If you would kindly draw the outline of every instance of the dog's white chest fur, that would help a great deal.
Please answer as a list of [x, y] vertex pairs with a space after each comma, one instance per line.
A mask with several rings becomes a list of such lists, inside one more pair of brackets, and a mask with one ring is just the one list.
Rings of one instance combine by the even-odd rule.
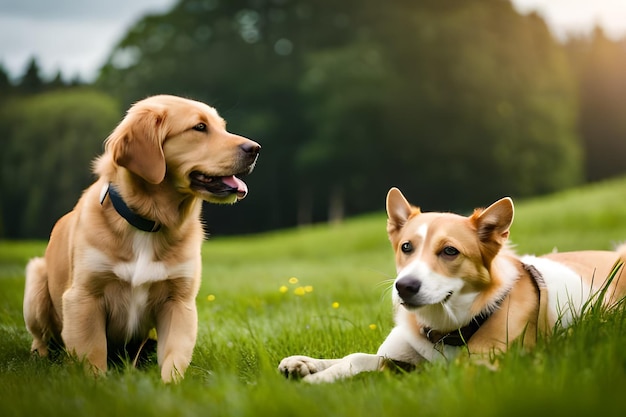
[[174, 277], [193, 277], [194, 263], [190, 261], [169, 266], [163, 262], [155, 260], [156, 256], [155, 245], [155, 235], [137, 232], [133, 238], [132, 245], [132, 255], [128, 261], [122, 262], [113, 260], [104, 253], [95, 248], [88, 249], [86, 259], [92, 270], [104, 273], [112, 273], [120, 280], [130, 284], [130, 288], [123, 295], [126, 307], [126, 332], [130, 336], [139, 328], [144, 316], [151, 284]]
[[193, 276], [188, 269], [192, 265], [184, 264], [178, 264], [174, 267], [169, 267], [164, 263], [160, 261], [155, 261], [156, 256], [155, 245], [153, 236], [138, 231], [133, 237], [132, 246], [132, 251], [127, 261], [123, 261], [115, 260], [99, 249], [94, 247], [89, 247], [84, 250], [84, 260], [79, 263], [84, 263], [85, 268], [95, 272], [104, 273], [113, 273], [117, 278], [130, 284], [134, 287], [138, 287], [151, 282], [157, 282], [167, 279], [173, 275], [181, 277], [188, 276]]
[[130, 337], [140, 325], [147, 303], [149, 292], [149, 283], [167, 279], [169, 275], [168, 269], [163, 262], [155, 261], [155, 255], [154, 238], [152, 234], [138, 233], [134, 236], [133, 243], [133, 257], [131, 261], [116, 264], [113, 268], [113, 272], [122, 280], [131, 284], [130, 292], [128, 295], [128, 308], [127, 333]]
[[128, 307], [127, 326], [127, 337], [130, 338], [140, 326], [145, 310], [149, 294], [149, 289], [148, 285], [137, 287], [132, 287], [130, 291]]
[[154, 236], [144, 233], [136, 233], [133, 239], [133, 257], [131, 261], [118, 263], [113, 266], [113, 271], [120, 279], [129, 283], [134, 287], [138, 287], [146, 283], [160, 281], [167, 279], [169, 275], [169, 271], [163, 262], [155, 261]]

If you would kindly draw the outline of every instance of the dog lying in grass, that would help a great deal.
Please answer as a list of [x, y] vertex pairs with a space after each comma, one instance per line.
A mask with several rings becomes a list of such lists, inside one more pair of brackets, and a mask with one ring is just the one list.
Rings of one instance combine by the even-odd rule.
[[503, 198], [485, 209], [477, 209], [468, 217], [450, 213], [424, 212], [409, 203], [398, 189], [392, 187], [387, 196], [387, 232], [395, 254], [397, 273], [392, 294], [396, 325], [375, 354], [355, 353], [340, 359], [317, 359], [304, 356], [290, 356], [280, 362], [278, 370], [287, 376], [303, 377], [306, 382], [330, 382], [364, 372], [381, 370], [393, 363], [411, 367], [421, 362], [453, 358], [465, 349], [472, 355], [484, 355], [505, 351], [513, 341], [519, 341], [527, 347], [534, 346], [538, 332], [548, 334], [555, 325], [568, 326], [590, 302], [605, 306], [614, 305], [626, 295], [626, 280], [621, 279], [620, 265], [626, 260], [626, 244], [613, 251], [588, 251], [553, 253], [542, 256], [518, 256], [506, 245], [515, 212], [511, 198]]

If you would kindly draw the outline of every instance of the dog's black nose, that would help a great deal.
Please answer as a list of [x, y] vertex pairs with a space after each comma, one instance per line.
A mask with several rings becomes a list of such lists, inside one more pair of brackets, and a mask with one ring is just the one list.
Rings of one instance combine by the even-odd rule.
[[422, 283], [418, 280], [411, 277], [403, 277], [397, 281], [395, 285], [399, 296], [404, 300], [408, 300], [412, 297], [418, 293]]
[[252, 155], [258, 155], [260, 151], [261, 147], [259, 144], [253, 141], [247, 141], [239, 146], [246, 153]]

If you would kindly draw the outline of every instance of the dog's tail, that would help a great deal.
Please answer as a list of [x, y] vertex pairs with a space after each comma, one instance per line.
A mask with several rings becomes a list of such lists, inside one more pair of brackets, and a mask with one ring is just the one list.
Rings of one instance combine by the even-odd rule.
[[33, 337], [33, 341], [31, 351], [36, 352], [41, 356], [46, 356], [48, 352], [48, 342], [52, 335], [52, 327], [53, 307], [52, 302], [48, 288], [48, 278], [46, 262], [44, 258], [37, 257], [30, 260], [26, 267], [26, 275], [23, 308], [24, 319], [27, 328]]

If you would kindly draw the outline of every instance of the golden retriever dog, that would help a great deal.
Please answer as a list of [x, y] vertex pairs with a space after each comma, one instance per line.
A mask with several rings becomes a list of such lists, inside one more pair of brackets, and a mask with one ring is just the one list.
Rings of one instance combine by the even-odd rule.
[[112, 352], [145, 341], [153, 328], [158, 340], [156, 351], [163, 382], [179, 381], [190, 363], [197, 336], [197, 314], [195, 302], [201, 279], [201, 246], [204, 236], [200, 218], [202, 201], [214, 203], [233, 203], [247, 196], [247, 185], [237, 177], [251, 173], [261, 148], [256, 142], [228, 132], [224, 121], [213, 108], [203, 103], [174, 96], [158, 95], [137, 102], [106, 140], [104, 153], [93, 163], [97, 181], [85, 190], [74, 209], [59, 220], [53, 228], [44, 258], [33, 258], [27, 266], [23, 309], [26, 326], [33, 338], [32, 351], [47, 357], [50, 341], [65, 345], [67, 352], [86, 362], [97, 374], [107, 372], [107, 359]]

